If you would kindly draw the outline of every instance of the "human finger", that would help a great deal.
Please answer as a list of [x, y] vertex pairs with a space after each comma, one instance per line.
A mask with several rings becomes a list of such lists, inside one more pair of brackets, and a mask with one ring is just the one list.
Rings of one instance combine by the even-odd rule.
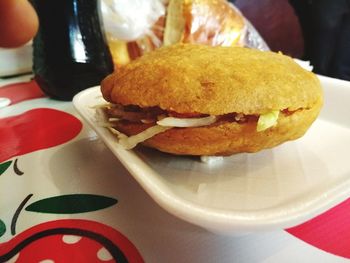
[[38, 19], [36, 14], [33, 8], [30, 3], [26, 0], [0, 0], [0, 47], [17, 47], [24, 44], [30, 40], [36, 33], [38, 28]]

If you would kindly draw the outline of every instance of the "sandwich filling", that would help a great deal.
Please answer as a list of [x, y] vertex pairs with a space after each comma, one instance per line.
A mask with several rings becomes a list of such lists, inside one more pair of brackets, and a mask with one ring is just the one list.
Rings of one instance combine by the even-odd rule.
[[[282, 110], [273, 110], [264, 114], [256, 115], [247, 115], [240, 113], [232, 113], [214, 116], [200, 113], [179, 113], [172, 111], [167, 111], [157, 107], [148, 107], [142, 108], [135, 105], [129, 105], [125, 106], [120, 104], [106, 104], [98, 106], [97, 112], [99, 120], [102, 120], [101, 125], [107, 127], [113, 134], [117, 135], [118, 141], [125, 149], [132, 149], [139, 143], [151, 138], [156, 135], [172, 128], [179, 128], [200, 127], [213, 125], [216, 123], [224, 121], [242, 124], [253, 121], [257, 123], [257, 132], [261, 132], [270, 128], [277, 124], [280, 113], [287, 115], [291, 114], [296, 111]], [[145, 130], [135, 135], [128, 136], [118, 131], [115, 127], [117, 122], [120, 121], [134, 123], [147, 124], [151, 126]]]

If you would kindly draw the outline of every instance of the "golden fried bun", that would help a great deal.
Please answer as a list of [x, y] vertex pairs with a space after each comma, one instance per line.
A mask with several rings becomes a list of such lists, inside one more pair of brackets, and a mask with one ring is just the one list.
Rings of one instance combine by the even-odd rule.
[[[201, 115], [206, 116], [217, 116], [217, 121], [209, 125], [199, 127], [171, 128], [146, 140], [144, 144], [162, 151], [176, 154], [197, 155], [227, 155], [240, 152], [255, 152], [266, 148], [270, 148], [289, 140], [293, 140], [302, 136], [317, 117], [322, 106], [323, 100], [322, 90], [318, 79], [314, 74], [303, 69], [289, 57], [280, 54], [237, 47], [213, 47], [189, 44], [178, 44], [153, 51], [123, 67], [117, 72], [107, 77], [102, 83], [101, 90], [105, 99], [112, 103], [122, 105], [132, 105], [142, 108], [158, 108], [166, 113], [175, 113], [181, 116]], [[116, 129], [130, 136], [140, 132], [155, 124], [138, 122], [122, 121], [115, 124]], [[272, 111], [279, 113], [276, 125], [261, 131], [257, 131], [259, 117]]]

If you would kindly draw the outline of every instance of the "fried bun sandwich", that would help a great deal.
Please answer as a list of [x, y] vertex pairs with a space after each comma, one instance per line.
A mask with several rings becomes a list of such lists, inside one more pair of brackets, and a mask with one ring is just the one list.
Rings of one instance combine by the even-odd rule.
[[214, 47], [190, 44], [177, 44], [152, 51], [126, 65], [103, 80], [101, 87], [102, 95], [108, 103], [102, 107], [109, 124], [109, 129], [113, 132], [121, 145], [128, 149], [135, 147], [138, 143], [166, 152], [179, 155], [224, 156], [242, 152], [256, 152], [303, 136], [318, 115], [322, 106], [323, 100], [322, 90], [318, 78], [312, 73], [302, 68], [289, 57], [281, 54], [238, 47]]

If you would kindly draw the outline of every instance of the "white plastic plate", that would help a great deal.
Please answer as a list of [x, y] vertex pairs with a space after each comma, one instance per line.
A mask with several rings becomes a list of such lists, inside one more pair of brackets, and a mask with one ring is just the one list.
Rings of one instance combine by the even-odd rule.
[[283, 144], [272, 149], [253, 154], [237, 154], [211, 164], [201, 163], [199, 158], [173, 156], [142, 147], [132, 150], [124, 150], [118, 144], [114, 136], [106, 129], [97, 125], [95, 119], [95, 110], [91, 107], [103, 102], [98, 86], [81, 92], [74, 99], [74, 104], [79, 113], [95, 131], [150, 196], [162, 207], [170, 213], [184, 220], [216, 232], [234, 233], [278, 229], [292, 227], [316, 216], [341, 202], [350, 196], [350, 82], [320, 77], [324, 88], [325, 104], [320, 116], [302, 139]]

